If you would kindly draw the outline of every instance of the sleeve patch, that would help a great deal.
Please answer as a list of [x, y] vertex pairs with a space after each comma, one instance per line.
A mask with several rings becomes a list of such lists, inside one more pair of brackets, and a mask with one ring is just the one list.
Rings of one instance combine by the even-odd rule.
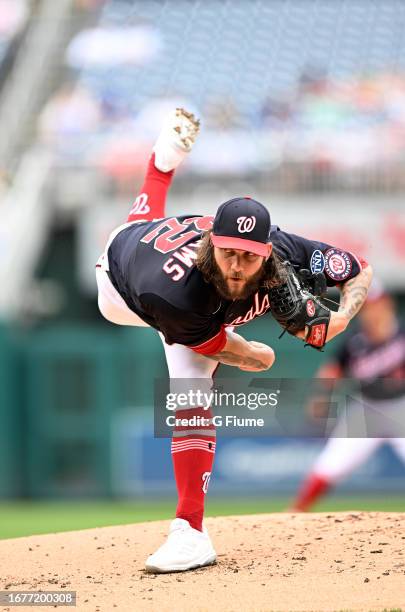
[[314, 250], [311, 256], [310, 263], [310, 269], [312, 273], [312, 274], [321, 273], [324, 271], [325, 265], [325, 258], [321, 250], [317, 249], [315, 250]]
[[349, 254], [346, 252], [336, 248], [330, 248], [325, 253], [325, 272], [328, 277], [334, 281], [340, 282], [348, 278], [352, 269], [352, 262]]

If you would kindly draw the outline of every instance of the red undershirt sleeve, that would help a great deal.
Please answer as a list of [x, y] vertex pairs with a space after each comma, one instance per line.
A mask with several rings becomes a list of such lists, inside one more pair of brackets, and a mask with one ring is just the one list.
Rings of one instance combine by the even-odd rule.
[[216, 354], [222, 351], [227, 341], [227, 335], [226, 337], [225, 327], [223, 326], [219, 332], [214, 336], [208, 340], [198, 345], [188, 347], [194, 351], [201, 354], [206, 355], [211, 355]]

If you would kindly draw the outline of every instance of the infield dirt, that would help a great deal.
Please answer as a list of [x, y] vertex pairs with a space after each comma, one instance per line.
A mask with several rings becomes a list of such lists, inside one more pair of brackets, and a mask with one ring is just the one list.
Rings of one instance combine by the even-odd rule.
[[[170, 521], [163, 521], [13, 539], [0, 541], [0, 590], [41, 590], [46, 591], [73, 590], [77, 592], [77, 610], [106, 612], [171, 611], [255, 611], [379, 611], [405, 608], [405, 513], [381, 513], [347, 512], [328, 514], [280, 514], [208, 518], [206, 523], [218, 555], [218, 564], [185, 573], [155, 575], [144, 573], [144, 560], [165, 540]], [[21, 610], [49, 610], [53, 608], [23, 606]]]

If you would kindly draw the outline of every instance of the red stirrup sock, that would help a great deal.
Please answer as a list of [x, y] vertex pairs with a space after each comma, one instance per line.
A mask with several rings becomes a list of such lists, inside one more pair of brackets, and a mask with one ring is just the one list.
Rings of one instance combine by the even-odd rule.
[[165, 207], [167, 194], [174, 174], [174, 170], [167, 172], [162, 172], [154, 166], [155, 154], [153, 153], [149, 161], [144, 182], [139, 194], [135, 200], [128, 216], [127, 222], [139, 220], [151, 221], [165, 216]]
[[[204, 511], [204, 504], [213, 465], [216, 444], [214, 426], [210, 426], [213, 435], [206, 435], [208, 428], [204, 428], [204, 435], [188, 435], [178, 436], [180, 430], [182, 434], [186, 434], [187, 428], [176, 428], [172, 441], [172, 457], [178, 495], [178, 502], [176, 517], [187, 520], [192, 528], [202, 531], [202, 523]], [[207, 418], [207, 412], [201, 409], [181, 410], [181, 415], [188, 418], [197, 413]]]
[[326, 492], [327, 492], [331, 485], [326, 479], [315, 474], [310, 474], [308, 478], [303, 483], [299, 491], [296, 499], [293, 505], [293, 509], [297, 511], [306, 511], [314, 504], [316, 500]]

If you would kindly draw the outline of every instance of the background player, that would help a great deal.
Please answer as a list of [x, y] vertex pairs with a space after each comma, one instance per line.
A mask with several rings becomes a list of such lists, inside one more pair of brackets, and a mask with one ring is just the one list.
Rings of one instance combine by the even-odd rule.
[[[149, 325], [158, 331], [162, 337], [170, 378], [211, 379], [219, 363], [236, 366], [243, 370], [260, 371], [271, 367], [275, 358], [272, 348], [258, 342], [249, 342], [231, 330], [270, 310], [268, 289], [282, 282], [282, 262], [287, 260], [298, 269], [305, 268], [324, 273], [329, 286], [339, 284], [342, 294], [340, 310], [332, 313], [326, 341], [343, 331], [364, 302], [372, 273], [369, 265], [352, 254], [321, 242], [311, 241], [282, 231], [271, 223], [267, 207], [247, 197], [234, 198], [220, 205], [215, 217], [187, 216], [164, 218], [166, 197], [175, 169], [191, 149], [200, 128], [194, 116], [179, 108], [160, 135], [148, 166], [144, 185], [131, 210], [127, 223], [114, 231], [97, 265], [97, 277], [100, 311], [107, 320], [121, 325]], [[175, 519], [172, 523], [168, 540], [146, 563], [147, 570], [158, 572], [190, 569], [212, 563], [217, 556], [202, 523], [205, 497], [211, 472], [215, 450], [215, 428], [211, 426], [174, 429], [172, 445], [172, 455], [179, 500]], [[207, 416], [200, 407], [183, 411], [188, 416]]]
[[[386, 415], [390, 418], [404, 411], [405, 402], [405, 330], [398, 320], [395, 305], [390, 295], [374, 281], [368, 297], [359, 314], [361, 329], [347, 337], [342, 346], [332, 361], [322, 366], [318, 373], [318, 378], [331, 379], [347, 377], [360, 380], [364, 407], [377, 414]], [[333, 432], [331, 437], [316, 461], [298, 493], [291, 511], [306, 511], [324, 494], [363, 463], [382, 444], [389, 443], [405, 464], [405, 439], [401, 437], [383, 438], [379, 437], [359, 438], [334, 437]], [[325, 396], [319, 395], [311, 402], [312, 410], [319, 417], [319, 408], [328, 396], [328, 382], [325, 380]], [[385, 424], [381, 418], [381, 428]]]

